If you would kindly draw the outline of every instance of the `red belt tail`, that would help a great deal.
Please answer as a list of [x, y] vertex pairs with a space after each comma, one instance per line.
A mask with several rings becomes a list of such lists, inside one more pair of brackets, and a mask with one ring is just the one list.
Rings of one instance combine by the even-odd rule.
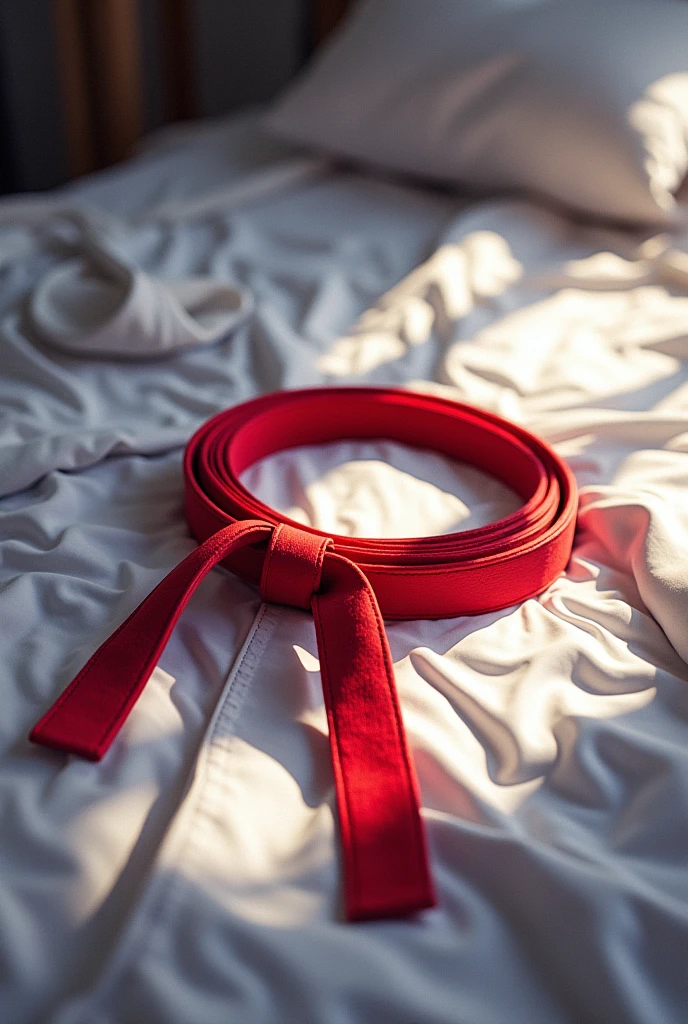
[[[382, 617], [411, 619], [449, 617], [503, 608], [542, 592], [566, 566], [572, 545], [577, 499], [574, 477], [556, 454], [532, 434], [491, 414], [437, 397], [387, 389], [336, 388], [272, 394], [219, 414], [203, 426], [188, 444], [185, 460], [186, 516], [200, 545], [166, 577], [94, 655], [30, 734], [34, 742], [95, 760], [102, 758], [126, 719], [157, 662], [183, 608], [207, 572], [219, 563], [259, 585], [263, 600], [313, 611], [328, 724], [343, 852], [347, 917], [352, 920], [398, 916], [435, 905], [415, 775], [406, 741]], [[385, 540], [329, 536], [287, 519], [255, 498], [240, 483], [240, 474], [259, 458], [288, 447], [354, 438], [384, 438], [431, 449], [472, 464], [496, 476], [522, 496], [523, 504], [516, 512], [483, 528], [440, 537]]]

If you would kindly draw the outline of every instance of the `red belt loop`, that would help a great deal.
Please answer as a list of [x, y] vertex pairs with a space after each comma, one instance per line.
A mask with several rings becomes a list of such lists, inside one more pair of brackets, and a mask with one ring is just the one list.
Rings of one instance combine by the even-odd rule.
[[303, 609], [310, 610], [312, 597], [320, 587], [324, 555], [327, 549], [333, 547], [333, 541], [328, 538], [320, 538], [283, 523], [279, 523], [274, 527], [264, 559], [260, 585], [261, 596], [264, 601]]
[[[386, 388], [334, 388], [274, 393], [223, 412], [203, 425], [187, 445], [184, 465], [187, 520], [200, 545], [166, 577], [94, 655], [30, 734], [34, 742], [98, 761], [107, 751], [155, 666], [185, 604], [208, 571], [219, 563], [259, 586], [264, 600], [313, 611], [327, 715], [343, 856], [347, 916], [350, 921], [399, 916], [434, 905], [416, 778], [406, 742], [382, 618], [442, 618], [500, 609], [540, 593], [566, 568], [573, 540], [577, 505], [576, 481], [564, 462], [541, 440], [497, 416], [447, 399]], [[327, 535], [287, 519], [252, 496], [239, 481], [244, 470], [263, 457], [286, 448], [360, 438], [382, 438], [430, 449], [472, 464], [502, 480], [523, 498], [517, 511], [485, 527], [446, 536], [384, 540]]]

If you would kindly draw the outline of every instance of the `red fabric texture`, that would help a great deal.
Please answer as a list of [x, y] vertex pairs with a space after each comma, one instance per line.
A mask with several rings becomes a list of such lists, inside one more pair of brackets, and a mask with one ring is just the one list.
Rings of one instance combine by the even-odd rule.
[[[506, 607], [542, 592], [566, 566], [572, 546], [577, 504], [575, 479], [553, 450], [528, 432], [489, 413], [437, 397], [383, 388], [337, 388], [277, 393], [240, 405], [209, 420], [188, 443], [185, 458], [186, 514], [200, 546], [175, 568], [100, 648], [30, 734], [34, 742], [98, 761], [105, 754], [149, 677], [186, 602], [208, 571], [219, 563], [260, 586], [263, 600], [313, 611], [337, 797], [343, 859], [347, 918], [352, 921], [403, 915], [435, 905], [419, 803], [418, 786], [406, 741], [382, 618], [445, 618]], [[481, 468], [510, 485], [524, 500], [518, 511], [483, 528], [439, 537], [382, 540], [325, 535], [288, 519], [263, 504], [243, 487], [238, 477], [250, 464], [273, 452], [301, 445], [356, 438], [384, 438], [438, 451]]]
[[280, 522], [274, 528], [264, 559], [260, 587], [261, 596], [264, 601], [309, 610], [312, 596], [320, 587], [323, 559], [327, 549], [333, 547], [330, 538], [320, 538]]

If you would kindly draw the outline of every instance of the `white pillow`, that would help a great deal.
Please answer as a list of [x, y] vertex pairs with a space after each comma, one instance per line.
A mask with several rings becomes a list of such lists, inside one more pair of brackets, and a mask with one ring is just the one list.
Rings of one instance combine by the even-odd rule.
[[688, 5], [669, 0], [534, 0], [518, 3], [494, 0], [368, 0], [357, 7], [342, 28], [268, 114], [268, 127], [280, 135], [379, 167], [484, 190], [507, 189], [534, 190], [588, 214], [627, 221], [666, 222], [679, 216], [676, 194], [688, 170]]

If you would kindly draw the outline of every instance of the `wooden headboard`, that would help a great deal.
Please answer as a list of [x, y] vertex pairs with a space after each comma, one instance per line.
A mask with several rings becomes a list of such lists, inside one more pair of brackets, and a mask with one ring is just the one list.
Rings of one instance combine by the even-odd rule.
[[[56, 45], [69, 167], [72, 176], [77, 176], [108, 165], [128, 156], [144, 131], [142, 55], [143, 51], [139, 0], [53, 0]], [[159, 13], [159, 49], [161, 56], [165, 121], [175, 121], [191, 117], [198, 113], [194, 93], [194, 72], [192, 46], [193, 0], [163, 0], [156, 6]], [[311, 0], [306, 28], [306, 53], [330, 34], [344, 14], [352, 0]]]

